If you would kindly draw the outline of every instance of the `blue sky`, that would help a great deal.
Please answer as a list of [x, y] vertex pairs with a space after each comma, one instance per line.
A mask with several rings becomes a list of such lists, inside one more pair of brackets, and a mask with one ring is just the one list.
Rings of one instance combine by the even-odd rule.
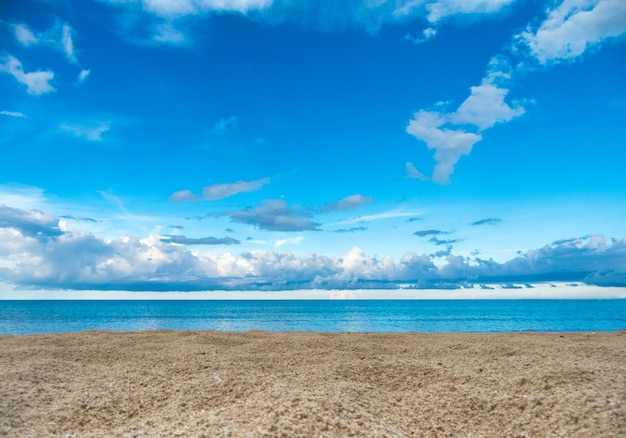
[[473, 287], [488, 284], [577, 282], [605, 287], [626, 287], [626, 4], [621, 0], [524, 1], [520, 0], [378, 0], [320, 1], [252, 0], [121, 0], [81, 1], [2, 1], [0, 16], [0, 277], [4, 296], [18, 297], [24, 290], [63, 291], [112, 290], [145, 291], [444, 288]]

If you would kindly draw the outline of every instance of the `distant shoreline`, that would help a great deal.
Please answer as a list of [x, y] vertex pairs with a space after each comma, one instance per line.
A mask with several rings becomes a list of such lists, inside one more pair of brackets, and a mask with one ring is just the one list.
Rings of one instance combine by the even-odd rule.
[[171, 331], [89, 332], [0, 337], [0, 436], [35, 435], [121, 436], [125, 434], [148, 436], [280, 435], [299, 436], [341, 435], [374, 436], [448, 435], [459, 436], [620, 436], [626, 428], [626, 332], [422, 333], [368, 333]]

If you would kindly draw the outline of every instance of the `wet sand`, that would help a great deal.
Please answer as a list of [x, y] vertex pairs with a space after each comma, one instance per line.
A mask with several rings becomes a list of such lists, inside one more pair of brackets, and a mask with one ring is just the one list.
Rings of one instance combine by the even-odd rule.
[[535, 437], [539, 436], [626, 437], [626, 332], [602, 333], [413, 334], [217, 332], [151, 331], [122, 333], [104, 332], [17, 336], [0, 336], [0, 436], [399, 436]]

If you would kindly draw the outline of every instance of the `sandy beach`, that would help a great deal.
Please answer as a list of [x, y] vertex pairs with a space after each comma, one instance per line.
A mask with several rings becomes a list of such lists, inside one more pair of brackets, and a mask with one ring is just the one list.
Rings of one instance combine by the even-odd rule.
[[306, 333], [149, 331], [124, 333], [104, 332], [16, 336], [0, 336], [0, 436], [459, 436], [488, 437], [586, 436], [601, 437], [626, 436], [626, 333], [565, 333], [443, 334]]

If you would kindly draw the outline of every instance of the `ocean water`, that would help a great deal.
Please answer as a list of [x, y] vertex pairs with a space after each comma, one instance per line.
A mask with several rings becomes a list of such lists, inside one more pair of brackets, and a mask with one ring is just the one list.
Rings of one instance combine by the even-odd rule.
[[501, 332], [524, 331], [612, 331], [626, 328], [626, 299], [598, 300], [361, 300], [227, 301], [0, 301], [0, 333], [13, 335], [92, 330], [128, 331], [161, 329], [242, 331], [251, 330], [283, 331], [352, 332]]

